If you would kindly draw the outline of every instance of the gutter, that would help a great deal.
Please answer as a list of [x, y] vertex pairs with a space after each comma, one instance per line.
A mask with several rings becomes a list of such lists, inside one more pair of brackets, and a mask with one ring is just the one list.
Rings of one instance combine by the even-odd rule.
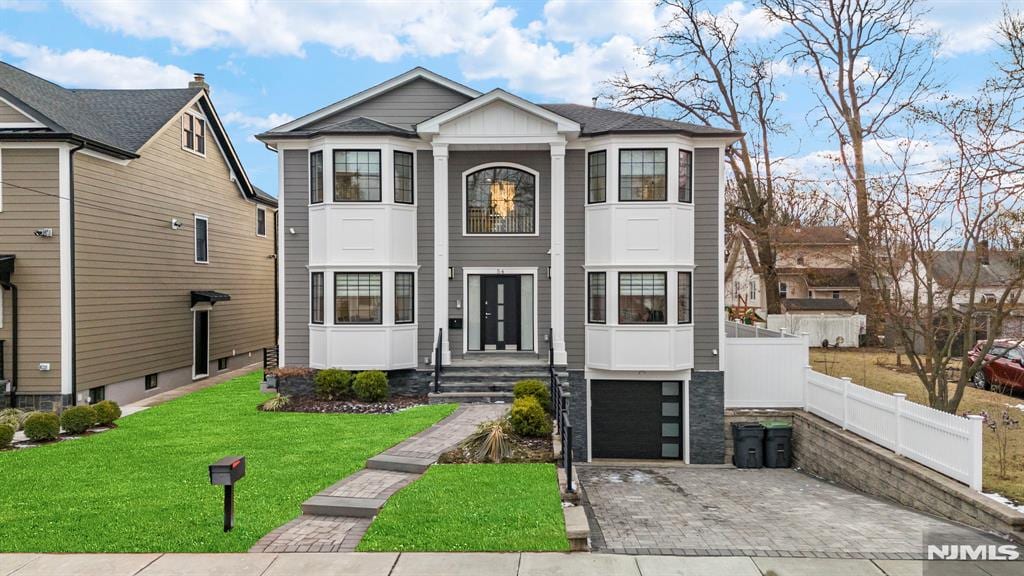
[[71, 406], [77, 405], [77, 349], [76, 286], [75, 251], [76, 245], [75, 222], [75, 189], [74, 166], [74, 156], [76, 152], [86, 147], [86, 141], [79, 141], [78, 145], [70, 150], [68, 155], [69, 177], [70, 231], [70, 276], [71, 304], [70, 308], [71, 318]]
[[0, 131], [0, 141], [7, 141], [11, 140], [48, 142], [55, 141], [67, 141], [80, 143], [77, 149], [88, 148], [120, 159], [129, 160], [139, 158], [139, 155], [116, 147], [70, 133], [47, 133], [43, 132], [37, 133], [19, 132], [15, 133]]

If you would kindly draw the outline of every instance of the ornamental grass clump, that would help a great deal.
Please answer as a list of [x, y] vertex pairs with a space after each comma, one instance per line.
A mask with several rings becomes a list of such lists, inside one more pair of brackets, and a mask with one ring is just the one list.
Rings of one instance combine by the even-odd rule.
[[318, 371], [314, 377], [314, 395], [319, 400], [326, 400], [330, 401], [347, 399], [352, 395], [352, 384], [353, 378], [351, 373], [345, 370], [334, 368], [330, 368]]
[[60, 431], [60, 420], [56, 413], [49, 412], [32, 412], [25, 420], [23, 426], [26, 437], [36, 442], [54, 440], [58, 438]]
[[274, 396], [266, 400], [261, 406], [262, 410], [272, 412], [280, 411], [283, 410], [290, 405], [291, 401], [289, 397], [279, 393]]
[[96, 423], [96, 413], [92, 406], [86, 405], [69, 407], [64, 410], [60, 417], [60, 425], [68, 434], [77, 435], [84, 433]]
[[511, 431], [511, 427], [507, 419], [482, 423], [478, 430], [463, 442], [463, 447], [473, 452], [477, 460], [499, 463], [513, 456], [514, 448], [514, 437]]
[[353, 388], [356, 397], [363, 402], [380, 402], [386, 400], [389, 395], [389, 386], [386, 374], [382, 371], [373, 370], [361, 372], [356, 376]]
[[552, 420], [534, 396], [525, 396], [514, 401], [509, 415], [509, 422], [514, 433], [521, 436], [532, 437], [542, 437], [551, 434], [553, 427]]
[[122, 413], [120, 408], [116, 402], [109, 400], [104, 400], [92, 406], [96, 419], [96, 424], [102, 426], [108, 426], [112, 425], [114, 421], [121, 417]]
[[17, 431], [21, 426], [21, 420], [18, 415], [12, 414], [0, 414], [0, 426], [6, 425], [11, 427]]
[[7, 424], [0, 424], [0, 448], [6, 448], [10, 446], [13, 440], [14, 435], [16, 431], [13, 427]]

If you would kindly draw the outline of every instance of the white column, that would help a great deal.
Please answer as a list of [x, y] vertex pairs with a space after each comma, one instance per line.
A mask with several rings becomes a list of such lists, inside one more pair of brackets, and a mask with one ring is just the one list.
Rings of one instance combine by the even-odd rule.
[[565, 292], [565, 181], [565, 144], [551, 144], [551, 321], [553, 337], [555, 363], [561, 365], [567, 364], [567, 355], [565, 347], [565, 316], [564, 312]]
[[448, 248], [449, 244], [448, 213], [448, 148], [446, 144], [433, 144], [434, 170], [434, 326], [433, 333], [435, 339], [439, 329], [444, 329], [444, 336], [442, 356], [442, 363], [447, 364], [451, 362], [450, 339], [448, 332], [448, 298], [449, 286], [448, 269], [449, 265]]
[[[59, 274], [60, 286], [59, 291], [60, 313], [60, 374], [61, 394], [67, 395], [72, 393], [73, 359], [72, 350], [73, 346], [72, 285], [72, 220], [70, 194], [72, 181], [70, 147], [63, 144], [58, 151], [58, 193], [58, 216]], [[85, 390], [78, 390], [79, 397], [84, 399]]]

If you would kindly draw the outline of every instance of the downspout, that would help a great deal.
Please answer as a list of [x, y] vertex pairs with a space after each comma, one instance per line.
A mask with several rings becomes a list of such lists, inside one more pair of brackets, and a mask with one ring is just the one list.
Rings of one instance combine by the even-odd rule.
[[279, 214], [278, 210], [274, 210], [274, 255], [273, 259], [274, 275], [274, 346], [276, 347], [280, 337], [279, 320], [280, 309], [279, 278], [278, 262], [279, 256], [279, 238], [278, 234]]
[[70, 228], [68, 232], [70, 236], [70, 280], [71, 302], [70, 308], [71, 322], [71, 406], [77, 405], [77, 348], [76, 287], [75, 251], [76, 246], [75, 231], [75, 195], [74, 154], [86, 146], [85, 141], [80, 141], [77, 145], [69, 151], [68, 163], [69, 171], [69, 196]]

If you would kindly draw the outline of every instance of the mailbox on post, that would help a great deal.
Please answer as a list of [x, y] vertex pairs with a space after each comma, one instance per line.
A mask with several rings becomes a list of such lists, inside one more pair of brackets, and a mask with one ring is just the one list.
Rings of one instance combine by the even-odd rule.
[[224, 531], [228, 532], [233, 528], [234, 522], [233, 491], [233, 485], [245, 475], [245, 456], [228, 456], [208, 466], [211, 485], [224, 485]]

